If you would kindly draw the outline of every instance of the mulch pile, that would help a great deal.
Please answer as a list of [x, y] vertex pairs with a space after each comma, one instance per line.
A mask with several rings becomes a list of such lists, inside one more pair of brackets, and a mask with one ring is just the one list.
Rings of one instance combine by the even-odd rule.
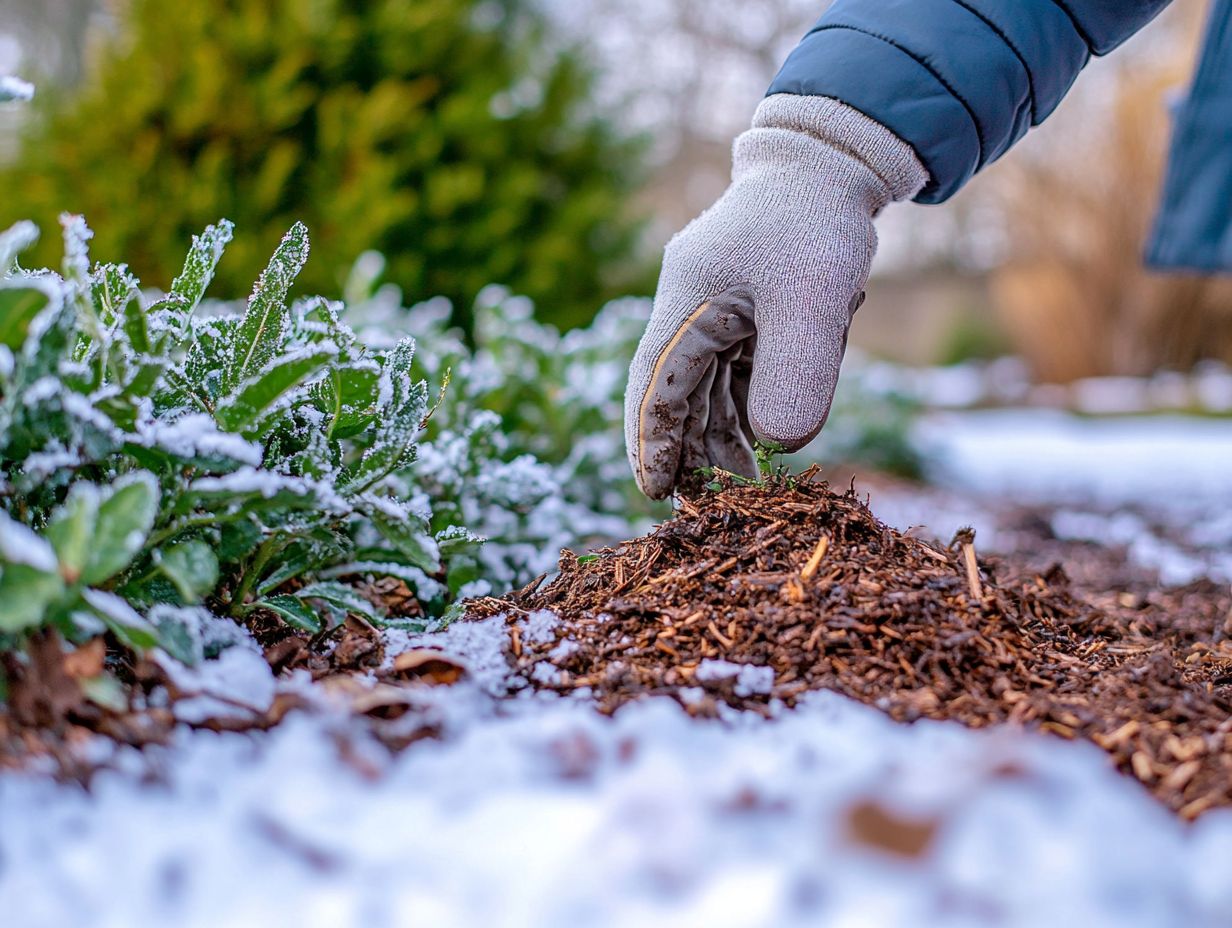
[[[565, 692], [586, 688], [605, 712], [652, 693], [674, 695], [693, 714], [714, 714], [719, 700], [740, 708], [765, 710], [772, 698], [790, 705], [808, 690], [832, 689], [881, 709], [897, 720], [952, 719], [973, 727], [1015, 722], [1065, 738], [1087, 738], [1108, 751], [1120, 767], [1186, 820], [1232, 802], [1232, 640], [1232, 606], [1227, 589], [1206, 581], [1181, 589], [1077, 595], [1060, 568], [1014, 577], [1005, 565], [978, 556], [972, 536], [961, 534], [948, 546], [926, 542], [881, 524], [854, 492], [836, 493], [811, 473], [752, 486], [721, 479], [719, 490], [681, 501], [677, 515], [648, 536], [583, 559], [564, 552], [558, 578], [500, 599], [481, 600], [473, 613], [510, 615], [514, 667], [539, 687]], [[717, 672], [715, 661], [771, 667], [774, 681], [770, 692]], [[525, 614], [548, 609], [562, 619], [551, 634], [522, 635]]]

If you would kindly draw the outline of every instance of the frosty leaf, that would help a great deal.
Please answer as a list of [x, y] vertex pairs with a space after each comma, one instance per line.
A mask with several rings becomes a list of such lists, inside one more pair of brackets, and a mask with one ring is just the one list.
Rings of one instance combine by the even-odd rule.
[[123, 644], [136, 650], [147, 650], [157, 646], [159, 642], [156, 628], [119, 596], [99, 590], [85, 589], [82, 593], [82, 598]]
[[181, 381], [196, 396], [215, 397], [222, 393], [224, 375], [228, 364], [238, 320], [231, 318], [211, 318], [207, 320], [192, 320], [192, 342], [189, 346], [182, 366]]
[[314, 406], [330, 418], [326, 432], [332, 438], [341, 440], [354, 436], [364, 431], [372, 421], [376, 407], [380, 369], [373, 361], [366, 360], [358, 362], [332, 365], [326, 375], [312, 386], [310, 396]]
[[[91, 277], [91, 294], [97, 315], [104, 326], [109, 327], [126, 314], [129, 304], [137, 300], [139, 283], [124, 265], [107, 264], [98, 266]], [[142, 347], [134, 345], [137, 350], [148, 351], [148, 342]], [[142, 327], [144, 330], [144, 316], [142, 315]]]
[[13, 564], [22, 564], [47, 573], [55, 573], [58, 565], [56, 554], [51, 545], [32, 530], [0, 510], [0, 569], [4, 569]]
[[146, 323], [156, 352], [170, 352], [183, 342], [190, 330], [188, 312], [190, 307], [187, 299], [181, 295], [172, 293], [150, 304], [145, 313]]
[[289, 546], [280, 554], [278, 566], [257, 584], [258, 595], [268, 594], [283, 584], [347, 553], [349, 546], [346, 539], [322, 528], [312, 537], [298, 540]]
[[94, 234], [82, 216], [63, 212], [59, 218], [63, 230], [64, 252], [62, 271], [65, 280], [84, 289], [89, 286], [89, 258], [88, 243]]
[[122, 324], [124, 332], [133, 350], [144, 354], [151, 352], [151, 344], [146, 311], [142, 308], [140, 299], [134, 298], [125, 304]]
[[124, 367], [120, 384], [125, 394], [131, 397], [144, 398], [153, 393], [161, 377], [168, 368], [166, 359], [144, 355], [135, 355], [129, 359]]
[[421, 522], [408, 518], [400, 518], [387, 512], [371, 508], [367, 513], [373, 524], [381, 534], [386, 539], [414, 565], [430, 572], [438, 570], [440, 566], [440, 551], [435, 541]]
[[95, 676], [81, 680], [79, 684], [83, 695], [90, 701], [102, 707], [118, 713], [126, 711], [129, 707], [127, 688], [112, 673], [104, 672]]
[[208, 225], [200, 236], [194, 236], [182, 273], [172, 282], [171, 295], [182, 298], [173, 305], [185, 313], [192, 313], [200, 302], [213, 276], [227, 244], [231, 241], [233, 233], [233, 223], [223, 218], [215, 225]]
[[301, 299], [292, 304], [290, 313], [293, 339], [301, 342], [332, 341], [339, 347], [341, 355], [347, 355], [357, 340], [351, 329], [340, 321], [339, 314], [342, 309], [342, 304], [317, 296], [305, 300]]
[[241, 465], [258, 466], [263, 458], [260, 446], [237, 435], [221, 431], [212, 417], [203, 413], [189, 413], [173, 420], [143, 423], [138, 426], [141, 437], [147, 444], [183, 461], [192, 463], [203, 470], [212, 471], [234, 469]]
[[435, 541], [442, 556], [464, 550], [485, 543], [486, 538], [469, 530], [463, 526], [455, 525], [439, 531], [435, 536]]
[[82, 582], [93, 585], [104, 582], [127, 567], [132, 559], [141, 549], [157, 514], [160, 488], [150, 474], [139, 472], [129, 477], [122, 478], [108, 491], [104, 491], [102, 500], [98, 507], [96, 523], [91, 552], [81, 576]]
[[251, 555], [262, 543], [264, 534], [260, 526], [250, 519], [222, 524], [217, 554], [221, 563], [234, 563]]
[[377, 628], [396, 630], [411, 634], [420, 634], [428, 630], [430, 623], [421, 619], [410, 619], [402, 617], [393, 618], [384, 616], [377, 616], [369, 621]]
[[52, 301], [46, 289], [23, 282], [6, 281], [0, 282], [0, 343], [14, 350], [20, 349], [24, 343], [31, 323], [37, 314]]
[[224, 476], [200, 478], [192, 483], [175, 508], [180, 511], [190, 511], [198, 503], [215, 512], [265, 509], [300, 510], [326, 510], [341, 513], [348, 512], [349, 506], [326, 483], [301, 477], [294, 477], [249, 467], [245, 467]]
[[267, 266], [258, 279], [244, 315], [235, 333], [224, 384], [229, 389], [258, 372], [281, 352], [286, 342], [290, 319], [286, 299], [290, 287], [307, 260], [309, 245], [307, 228], [298, 221], [284, 237]]
[[240, 432], [253, 423], [259, 415], [289, 391], [318, 373], [337, 355], [338, 350], [330, 341], [285, 354], [272, 361], [260, 372], [239, 385], [235, 392], [222, 401], [216, 409], [216, 417], [223, 428], [230, 432]]
[[100, 494], [97, 487], [88, 483], [78, 483], [73, 486], [67, 498], [53, 513], [45, 531], [46, 536], [55, 550], [61, 574], [70, 585], [79, 581], [90, 557], [92, 544], [98, 517]]
[[19, 386], [30, 386], [41, 378], [50, 375], [58, 375], [61, 361], [65, 359], [69, 349], [76, 321], [76, 311], [59, 298], [39, 311], [31, 323], [21, 355]]
[[378, 383], [378, 407], [372, 443], [343, 484], [343, 492], [357, 492], [371, 486], [397, 468], [406, 465], [412, 459], [416, 441], [428, 404], [428, 390], [425, 382], [412, 383], [411, 368], [414, 351], [414, 340], [404, 338], [386, 359]]
[[159, 551], [155, 559], [159, 569], [173, 584], [183, 600], [189, 603], [197, 602], [213, 591], [218, 582], [219, 570], [218, 558], [209, 544], [198, 539], [192, 539]]
[[379, 614], [371, 602], [362, 596], [353, 588], [344, 584], [332, 581], [320, 581], [309, 584], [295, 592], [295, 596], [302, 600], [318, 599], [370, 620], [376, 620]]
[[0, 571], [0, 632], [15, 633], [42, 624], [48, 606], [62, 594], [65, 586], [58, 574], [43, 571], [22, 563], [8, 563]]
[[0, 234], [0, 274], [7, 274], [13, 267], [18, 255], [33, 245], [39, 237], [38, 227], [32, 222], [25, 220], [18, 222]]
[[49, 543], [27, 527], [0, 511], [0, 632], [16, 632], [41, 624], [48, 606], [62, 594], [65, 585], [57, 570], [58, 564], [55, 552]]
[[188, 666], [196, 665], [204, 658], [204, 652], [201, 628], [203, 617], [209, 616], [203, 609], [162, 604], [153, 607], [147, 617], [156, 629], [160, 647], [175, 659]]
[[318, 613], [295, 596], [287, 595], [279, 595], [256, 601], [250, 608], [263, 608], [275, 613], [291, 626], [310, 633], [319, 633], [324, 626]]

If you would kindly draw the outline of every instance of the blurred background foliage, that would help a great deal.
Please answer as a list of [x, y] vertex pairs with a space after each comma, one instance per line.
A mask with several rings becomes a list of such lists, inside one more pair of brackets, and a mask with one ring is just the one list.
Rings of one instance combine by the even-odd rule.
[[[167, 282], [188, 233], [226, 214], [242, 235], [224, 262], [217, 292], [239, 296], [283, 230], [302, 217], [315, 237], [305, 290], [338, 293], [342, 272], [366, 249], [385, 254], [386, 276], [413, 301], [444, 294], [468, 329], [474, 297], [490, 282], [533, 298], [537, 318], [568, 328], [587, 320], [614, 294], [652, 292], [659, 246], [721, 193], [729, 178], [731, 139], [744, 128], [782, 58], [827, 5], [825, 0], [205, 0], [173, 9], [147, 0], [0, 0], [0, 65], [41, 84], [28, 119], [0, 111], [0, 160], [16, 193], [0, 205], [0, 222], [34, 215], [46, 231], [61, 209], [83, 210], [97, 230], [96, 254], [130, 260], [147, 281]], [[1154, 273], [1139, 263], [1169, 139], [1168, 102], [1186, 89], [1209, 0], [1175, 0], [1167, 12], [1112, 56], [1093, 60], [1055, 115], [945, 205], [888, 209], [879, 220], [880, 254], [850, 341], [870, 356], [915, 365], [948, 364], [1009, 354], [1021, 357], [1035, 380], [1058, 383], [1232, 361], [1232, 286], [1227, 279]]]
[[[307, 291], [338, 295], [345, 270], [367, 248], [386, 255], [386, 277], [411, 294], [447, 296], [462, 324], [478, 291], [495, 281], [535, 300], [544, 316], [565, 326], [587, 321], [606, 298], [645, 282], [644, 268], [630, 258], [639, 230], [626, 203], [638, 180], [639, 142], [594, 113], [591, 73], [576, 52], [552, 36], [543, 15], [520, 0], [212, 0], [175, 5], [146, 0], [105, 5], [48, 1], [47, 11], [23, 13], [35, 36], [60, 29], [60, 53], [48, 48], [25, 73], [44, 83], [22, 137], [23, 156], [0, 173], [6, 196], [0, 221], [33, 218], [47, 231], [63, 209], [86, 214], [97, 232], [93, 250], [101, 260], [125, 259], [145, 281], [169, 283], [190, 233], [224, 215], [240, 230], [220, 270], [215, 292], [242, 295], [287, 227], [301, 219], [312, 229], [315, 255], [299, 284]], [[87, 13], [102, 10], [112, 18], [88, 53]], [[54, 264], [55, 235], [48, 235], [33, 261]], [[76, 5], [81, 15], [52, 16]]]

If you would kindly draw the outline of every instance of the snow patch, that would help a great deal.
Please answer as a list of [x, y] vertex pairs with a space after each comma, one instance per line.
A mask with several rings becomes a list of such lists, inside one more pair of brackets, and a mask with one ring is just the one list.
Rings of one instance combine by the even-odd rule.
[[735, 663], [723, 660], [705, 659], [698, 665], [693, 678], [702, 683], [712, 683], [733, 680], [735, 696], [769, 695], [773, 689], [775, 674], [772, 667]]
[[12, 75], [0, 76], [0, 102], [15, 101], [27, 102], [33, 99], [35, 92], [35, 86], [31, 83]]

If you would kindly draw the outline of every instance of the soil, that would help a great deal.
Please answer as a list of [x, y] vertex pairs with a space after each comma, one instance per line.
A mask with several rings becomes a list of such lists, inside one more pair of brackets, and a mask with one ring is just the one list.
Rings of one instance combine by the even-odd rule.
[[[1106, 750], [1118, 766], [1186, 820], [1232, 802], [1232, 603], [1228, 588], [1206, 581], [1168, 590], [1140, 581], [1100, 587], [1098, 575], [1125, 574], [1122, 563], [1082, 564], [1083, 583], [1073, 584], [1059, 565], [1020, 567], [978, 555], [971, 533], [960, 533], [947, 547], [899, 532], [878, 521], [852, 490], [837, 494], [811, 472], [794, 479], [777, 478], [759, 486], [722, 478], [713, 489], [681, 502], [676, 516], [647, 536], [581, 559], [565, 551], [558, 578], [500, 599], [480, 600], [476, 615], [508, 614], [515, 670], [540, 689], [589, 694], [604, 712], [654, 693], [671, 695], [696, 716], [716, 715], [720, 704], [770, 713], [772, 701], [790, 706], [809, 690], [831, 689], [878, 708], [898, 720], [951, 719], [976, 728], [1008, 722], [1068, 738], [1086, 738]], [[561, 618], [548, 635], [523, 635], [525, 615], [547, 609]], [[771, 668], [759, 686], [729, 664]]]

